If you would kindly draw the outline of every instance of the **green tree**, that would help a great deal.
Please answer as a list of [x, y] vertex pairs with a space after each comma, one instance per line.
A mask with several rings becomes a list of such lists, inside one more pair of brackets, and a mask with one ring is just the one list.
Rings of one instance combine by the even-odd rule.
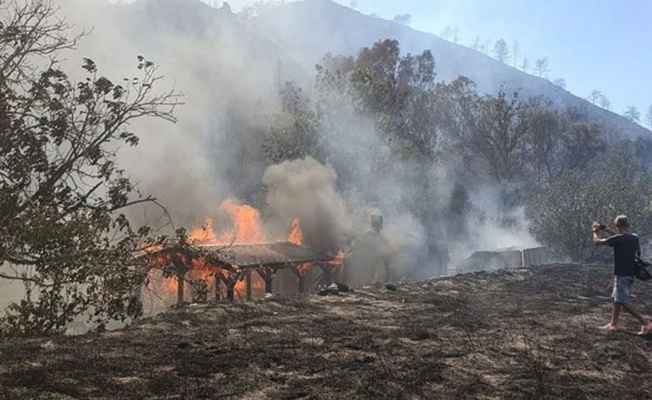
[[509, 60], [510, 56], [510, 52], [509, 47], [504, 39], [499, 39], [494, 45], [494, 55], [497, 60], [503, 63], [505, 63]]
[[528, 131], [528, 139], [531, 156], [529, 167], [534, 169], [534, 173], [537, 178], [536, 182], [530, 180], [530, 184], [537, 184], [543, 180], [549, 181], [562, 175], [571, 170], [586, 168], [592, 159], [602, 153], [606, 148], [602, 127], [597, 123], [587, 121], [584, 114], [573, 115], [573, 113], [555, 111], [549, 102], [535, 103], [525, 118]]
[[511, 57], [513, 61], [512, 66], [513, 68], [517, 68], [517, 63], [519, 58], [521, 54], [521, 47], [519, 42], [518, 41], [514, 41], [512, 45], [512, 53]]
[[557, 157], [561, 143], [561, 133], [564, 129], [564, 120], [558, 113], [546, 106], [535, 108], [528, 116], [528, 137], [532, 150], [532, 166], [537, 177], [537, 182], [552, 179], [556, 174], [556, 169], [559, 167]]
[[89, 319], [96, 324], [136, 316], [141, 312], [140, 300], [133, 292], [143, 280], [143, 275], [130, 267], [135, 252], [150, 230], [146, 227], [132, 227], [123, 211], [134, 204], [155, 201], [151, 197], [140, 195], [126, 174], [116, 164], [116, 152], [122, 142], [132, 146], [138, 145], [138, 137], [128, 128], [135, 119], [149, 116], [174, 121], [172, 111], [179, 102], [174, 91], [156, 95], [154, 88], [160, 80], [154, 64], [139, 56], [138, 64], [139, 76], [117, 84], [100, 75], [94, 62], [85, 58], [83, 65], [87, 78], [76, 84], [60, 69], [56, 57], [60, 50], [74, 48], [78, 38], [67, 38], [69, 28], [57, 15], [55, 6], [47, 1], [34, 1], [3, 3], [0, 42], [0, 266], [4, 267], [0, 278], [24, 282], [26, 294], [23, 300], [10, 306], [1, 321], [0, 332], [7, 334], [41, 334], [60, 329], [76, 316], [89, 312]]
[[265, 133], [262, 146], [267, 161], [271, 164], [276, 164], [288, 160], [302, 159], [308, 156], [323, 161], [322, 152], [322, 141], [320, 135], [319, 122], [316, 112], [312, 110], [308, 99], [299, 88], [292, 83], [288, 81], [280, 90], [281, 109], [270, 118], [268, 129]]
[[547, 57], [545, 57], [535, 61], [534, 71], [538, 77], [546, 77], [547, 73], [551, 71], [549, 67], [549, 61]]
[[531, 222], [531, 230], [537, 239], [560, 255], [569, 256], [575, 261], [583, 261], [595, 254], [596, 250], [591, 243], [590, 229], [592, 221], [610, 222], [618, 214], [624, 213], [629, 216], [637, 232], [643, 236], [652, 235], [652, 174], [639, 160], [631, 144], [624, 144], [595, 158], [587, 168], [572, 170], [557, 179], [539, 187], [528, 198], [526, 212]]
[[428, 51], [416, 56], [408, 54], [401, 58], [398, 42], [393, 40], [387, 40], [375, 43], [371, 48], [363, 48], [355, 58], [326, 56], [318, 68], [317, 86], [320, 93], [320, 108], [323, 112], [337, 110], [345, 103], [354, 108], [358, 113], [374, 122], [377, 131], [392, 148], [397, 156], [416, 155], [432, 161], [437, 138], [437, 125], [434, 114], [435, 62], [432, 54]]
[[639, 110], [634, 106], [629, 106], [625, 112], [624, 111], [623, 116], [632, 122], [637, 123], [641, 122], [640, 121], [641, 114]]
[[480, 50], [482, 46], [482, 38], [478, 36], [476, 36], [471, 40], [470, 44], [470, 48], [476, 51], [480, 51]]
[[[318, 109], [325, 134], [339, 142], [345, 140], [346, 146], [339, 144], [337, 154], [331, 153], [331, 160], [338, 173], [340, 184], [347, 182], [376, 182], [389, 178], [401, 184], [405, 205], [414, 211], [415, 215], [426, 217], [436, 198], [431, 171], [436, 159], [437, 142], [439, 135], [438, 113], [434, 112], [436, 103], [435, 60], [428, 50], [421, 54], [401, 56], [398, 41], [384, 40], [361, 50], [356, 57], [335, 57], [327, 55], [318, 67], [317, 85], [319, 93]], [[362, 143], [350, 132], [360, 129], [368, 140]], [[361, 190], [357, 187], [351, 190]]]
[[409, 26], [412, 20], [412, 16], [409, 14], [398, 14], [400, 15], [396, 15], [393, 19], [393, 21], [401, 25]]
[[559, 87], [563, 89], [566, 89], [567, 85], [565, 79], [561, 78], [557, 78], [559, 79], [555, 79], [552, 83]]
[[444, 28], [440, 34], [441, 37], [447, 40], [457, 43], [459, 42], [460, 31], [459, 27], [455, 26], [451, 26], [449, 25]]
[[591, 103], [599, 106], [605, 109], [610, 109], [610, 102], [607, 98], [601, 91], [597, 90], [592, 90], [591, 94], [587, 97], [587, 100], [591, 102]]
[[497, 95], [486, 95], [474, 103], [470, 103], [471, 110], [465, 114], [467, 128], [463, 130], [460, 145], [466, 146], [476, 155], [476, 163], [481, 162], [480, 167], [492, 179], [498, 182], [505, 182], [512, 181], [519, 177], [524, 171], [525, 164], [528, 159], [527, 135], [528, 131], [525, 117], [531, 105], [528, 101], [521, 99], [518, 92], [510, 95], [501, 90]]

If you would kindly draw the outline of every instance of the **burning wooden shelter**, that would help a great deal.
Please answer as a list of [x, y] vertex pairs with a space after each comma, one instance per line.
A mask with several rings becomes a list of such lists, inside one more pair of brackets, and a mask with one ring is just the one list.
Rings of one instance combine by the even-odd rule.
[[177, 279], [177, 303], [183, 303], [185, 298], [184, 289], [187, 275], [200, 270], [205, 279], [214, 276], [216, 299], [220, 300], [222, 285], [226, 286], [226, 295], [229, 300], [234, 299], [237, 284], [244, 281], [245, 285], [246, 299], [252, 299], [252, 274], [258, 274], [265, 283], [265, 293], [272, 293], [273, 278], [280, 269], [290, 269], [298, 278], [298, 291], [303, 294], [307, 288], [305, 277], [307, 270], [313, 267], [321, 268], [324, 283], [331, 284], [335, 270], [339, 267], [338, 257], [322, 254], [307, 246], [286, 242], [275, 242], [273, 243], [260, 243], [221, 245], [168, 245], [142, 256], [139, 262], [150, 268], [157, 268], [165, 270], [170, 279]]

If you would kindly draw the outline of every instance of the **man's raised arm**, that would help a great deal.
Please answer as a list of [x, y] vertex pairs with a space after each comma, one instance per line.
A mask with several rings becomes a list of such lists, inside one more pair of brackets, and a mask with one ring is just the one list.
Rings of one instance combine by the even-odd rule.
[[593, 239], [592, 240], [594, 245], [598, 246], [602, 246], [607, 245], [607, 239], [604, 239], [600, 238], [599, 233], [601, 229], [602, 229], [608, 232], [612, 230], [610, 229], [612, 228], [606, 227], [597, 222], [594, 222], [592, 226], [593, 235]]

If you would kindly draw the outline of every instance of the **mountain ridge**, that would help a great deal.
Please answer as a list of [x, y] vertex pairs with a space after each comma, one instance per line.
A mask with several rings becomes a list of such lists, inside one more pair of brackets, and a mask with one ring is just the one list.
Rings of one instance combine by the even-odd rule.
[[562, 109], [577, 108], [584, 110], [590, 119], [595, 119], [631, 138], [649, 135], [650, 131], [616, 113], [599, 107], [578, 96], [555, 85], [546, 79], [531, 75], [500, 62], [482, 53], [445, 40], [433, 34], [420, 31], [391, 21], [369, 16], [329, 0], [303, 0], [266, 8], [250, 22], [253, 29], [264, 34], [280, 47], [307, 71], [314, 72], [314, 66], [325, 53], [355, 55], [362, 47], [369, 47], [379, 40], [394, 39], [399, 41], [403, 53], [419, 54], [425, 50], [431, 50], [437, 64], [436, 71], [440, 80], [450, 81], [461, 75], [473, 79], [480, 93], [495, 93], [500, 87], [510, 91], [519, 90], [529, 96], [544, 96], [550, 99], [555, 107]]

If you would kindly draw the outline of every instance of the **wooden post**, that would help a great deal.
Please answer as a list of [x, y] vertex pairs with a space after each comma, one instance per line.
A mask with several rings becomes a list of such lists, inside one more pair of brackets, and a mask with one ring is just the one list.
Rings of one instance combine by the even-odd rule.
[[302, 294], [306, 292], [305, 283], [305, 278], [302, 274], [298, 279], [298, 290], [300, 294]]
[[232, 302], [234, 301], [234, 295], [235, 291], [234, 289], [235, 285], [230, 283], [227, 286], [227, 299]]
[[171, 263], [174, 267], [174, 273], [177, 279], [177, 305], [182, 305], [184, 302], [184, 292], [185, 276], [187, 271], [187, 267], [179, 260], [175, 260]]
[[271, 276], [266, 279], [264, 279], [265, 283], [265, 292], [269, 294], [273, 293], [272, 280]]
[[215, 300], [217, 301], [221, 301], [221, 282], [222, 276], [221, 272], [217, 272], [215, 276]]
[[245, 276], [246, 282], [246, 299], [250, 301], [252, 298], [252, 280], [251, 273], [252, 272], [248, 271]]
[[184, 280], [185, 273], [178, 273], [177, 276], [177, 283], [178, 287], [177, 292], [177, 305], [182, 305], [184, 302], [184, 294], [185, 278]]
[[225, 283], [227, 287], [227, 299], [232, 302], [234, 301], [235, 291], [235, 286], [237, 282], [237, 280], [234, 281], [231, 276], [228, 277]]
[[261, 277], [264, 280], [265, 284], [265, 293], [267, 293], [271, 294], [272, 292], [273, 270], [272, 272], [271, 268], [265, 268], [261, 267], [256, 269], [256, 271]]
[[290, 268], [297, 277], [298, 279], [298, 291], [301, 295], [302, 294], [306, 292], [305, 283], [305, 275], [301, 273], [299, 267], [295, 266], [291, 266]]
[[325, 265], [321, 263], [320, 262], [319, 266], [323, 272], [324, 276], [324, 284], [327, 285], [331, 285], [333, 282], [333, 273], [332, 269], [329, 265]]

